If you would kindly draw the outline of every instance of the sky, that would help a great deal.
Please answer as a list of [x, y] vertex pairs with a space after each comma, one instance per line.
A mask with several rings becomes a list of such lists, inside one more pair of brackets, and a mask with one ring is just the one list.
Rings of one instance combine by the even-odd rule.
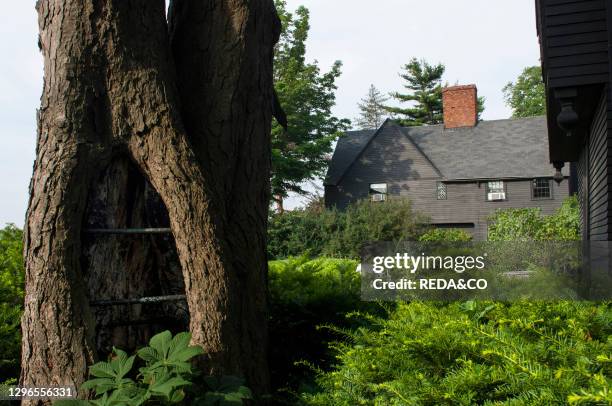
[[[444, 80], [451, 84], [477, 84], [479, 95], [486, 97], [484, 120], [509, 118], [511, 112], [504, 103], [502, 89], [506, 83], [515, 79], [524, 67], [539, 64], [539, 52], [536, 32], [534, 0], [287, 0], [287, 8], [291, 11], [304, 4], [311, 12], [311, 28], [307, 48], [307, 59], [318, 61], [323, 70], [329, 69], [336, 59], [343, 62], [342, 76], [338, 80], [337, 103], [333, 113], [339, 117], [353, 119], [358, 115], [357, 103], [364, 97], [371, 83], [384, 93], [402, 90], [401, 67], [413, 57], [422, 58], [431, 63], [444, 63], [446, 67]], [[0, 26], [0, 55], [6, 56], [0, 61], [0, 226], [9, 223], [23, 226], [28, 197], [28, 187], [35, 155], [36, 125], [35, 118], [42, 87], [42, 58], [37, 48], [37, 19], [33, 1], [22, 0], [4, 3]], [[302, 199], [292, 197], [286, 201], [288, 208], [300, 206]]]

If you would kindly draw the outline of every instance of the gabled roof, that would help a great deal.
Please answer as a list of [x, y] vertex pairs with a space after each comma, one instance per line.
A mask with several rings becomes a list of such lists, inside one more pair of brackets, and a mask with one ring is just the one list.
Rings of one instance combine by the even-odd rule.
[[344, 174], [359, 155], [365, 148], [378, 130], [361, 130], [357, 131], [348, 131], [339, 139], [330, 163], [324, 184], [336, 185]]
[[442, 178], [449, 180], [498, 179], [545, 177], [552, 176], [554, 170], [549, 163], [548, 152], [547, 124], [545, 117], [485, 121], [479, 122], [477, 126], [470, 128], [446, 129], [442, 125], [415, 127], [400, 127], [396, 124], [386, 122], [379, 130], [355, 131], [349, 132], [339, 140], [330, 165], [325, 184], [336, 185], [352, 164], [375, 137], [384, 131], [392, 131], [393, 127], [400, 128], [402, 134], [415, 144], [418, 148], [440, 172]]

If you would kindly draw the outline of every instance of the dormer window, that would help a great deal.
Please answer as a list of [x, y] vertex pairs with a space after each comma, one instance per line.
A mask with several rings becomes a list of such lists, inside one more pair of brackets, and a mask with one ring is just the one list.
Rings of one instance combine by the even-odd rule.
[[370, 184], [369, 191], [371, 201], [376, 202], [381, 202], [386, 200], [387, 198], [387, 184], [385, 183], [381, 183], [377, 184]]
[[488, 181], [486, 187], [486, 201], [501, 201], [506, 200], [506, 196], [505, 189], [503, 181]]

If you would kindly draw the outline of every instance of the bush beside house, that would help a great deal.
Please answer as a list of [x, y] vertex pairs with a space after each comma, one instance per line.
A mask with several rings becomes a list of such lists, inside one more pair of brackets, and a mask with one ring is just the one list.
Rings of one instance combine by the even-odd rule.
[[271, 215], [268, 232], [268, 251], [270, 259], [278, 259], [306, 255], [313, 257], [324, 256], [333, 257], [358, 258], [362, 243], [370, 241], [383, 241], [416, 240], [427, 228], [427, 218], [413, 210], [411, 202], [405, 199], [391, 199], [384, 202], [372, 202], [364, 200], [351, 205], [344, 211], [314, 207]]

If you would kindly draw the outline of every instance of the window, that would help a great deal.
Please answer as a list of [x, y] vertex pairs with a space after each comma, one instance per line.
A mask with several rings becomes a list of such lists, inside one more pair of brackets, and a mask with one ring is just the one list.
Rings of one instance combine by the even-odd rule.
[[503, 181], [488, 181], [486, 189], [486, 201], [499, 201], [506, 200], [506, 196], [505, 189]]
[[532, 183], [532, 199], [536, 200], [539, 199], [552, 199], [551, 186], [551, 180], [546, 178], [535, 178]]
[[380, 184], [370, 184], [369, 191], [370, 197], [371, 195], [371, 200], [376, 202], [385, 201], [387, 197], [387, 185], [386, 183], [382, 183]]
[[446, 200], [447, 198], [447, 186], [445, 183], [441, 182], [437, 182], [437, 200]]

